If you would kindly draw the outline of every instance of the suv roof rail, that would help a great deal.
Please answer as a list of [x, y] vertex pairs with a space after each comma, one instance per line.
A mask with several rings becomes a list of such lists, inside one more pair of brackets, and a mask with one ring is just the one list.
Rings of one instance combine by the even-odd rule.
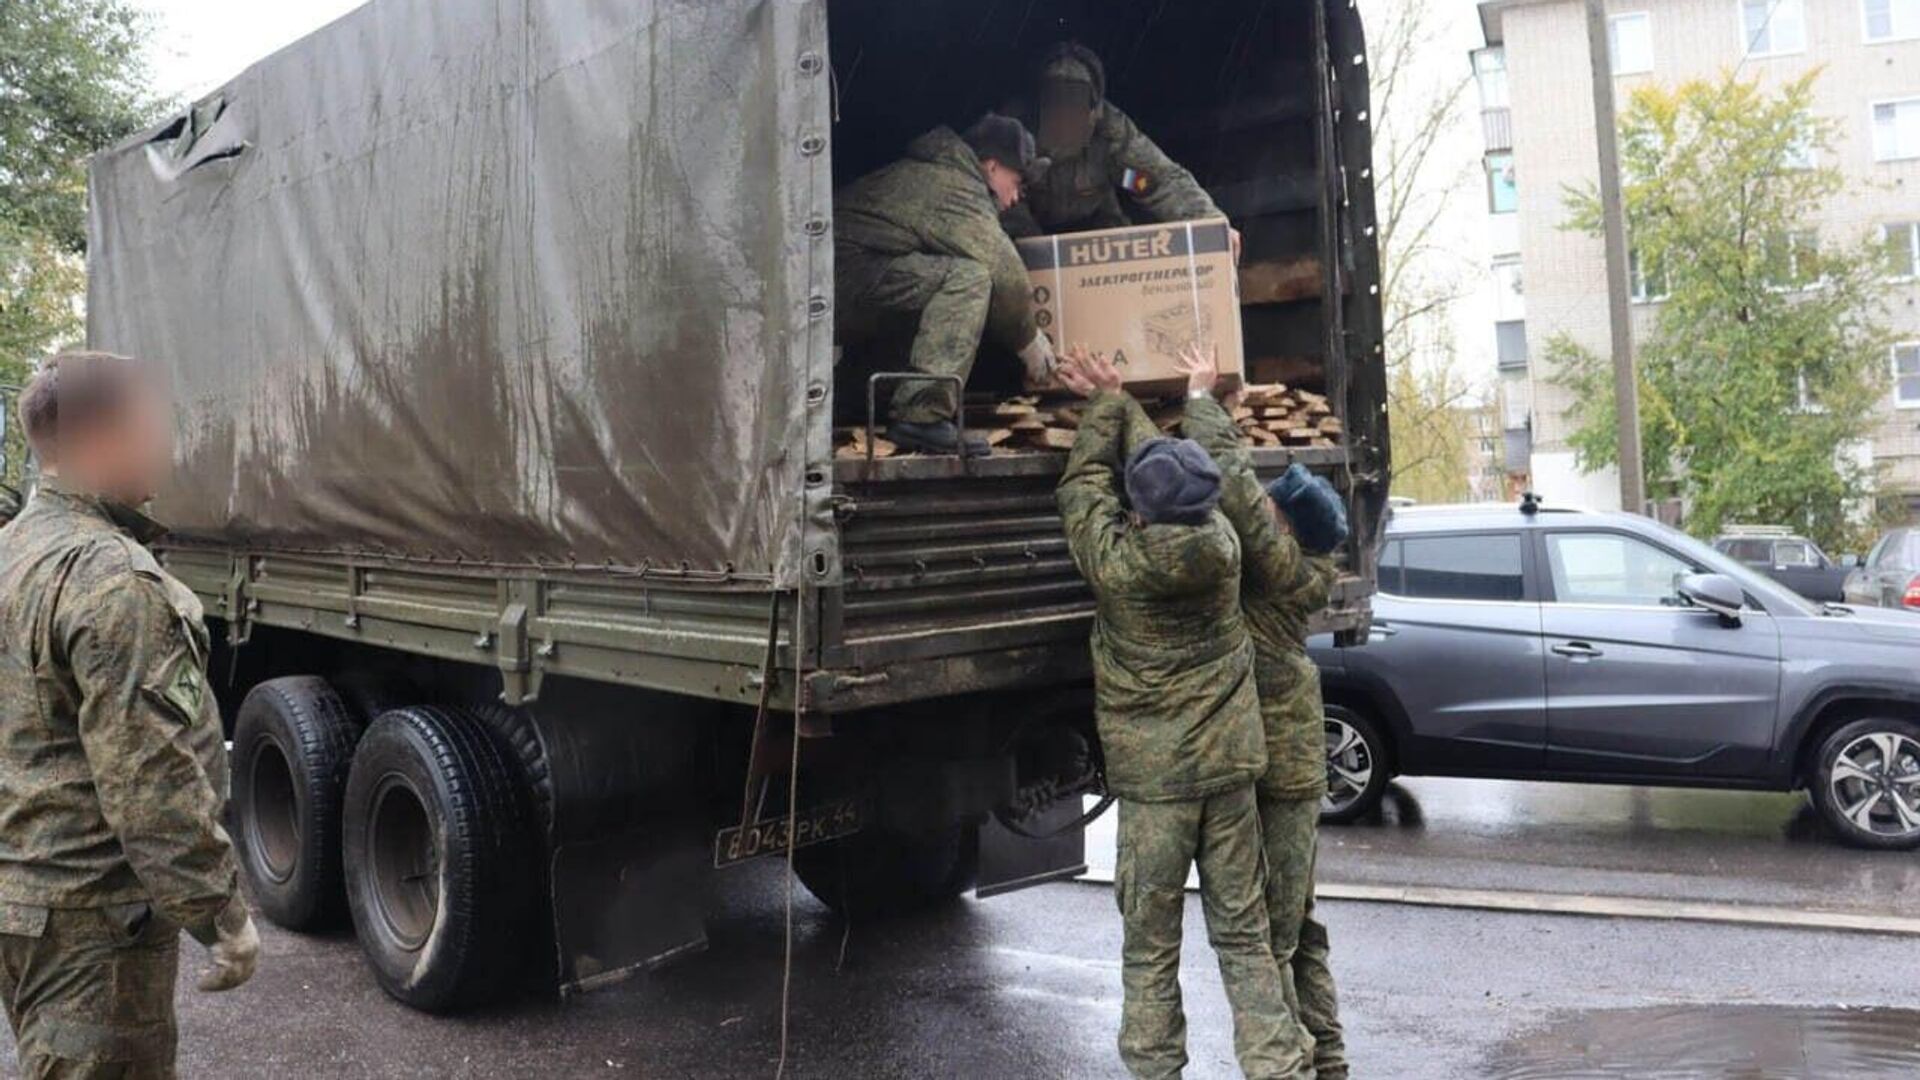
[[1788, 526], [1732, 524], [1724, 527], [1721, 536], [1731, 538], [1794, 538], [1797, 534]]

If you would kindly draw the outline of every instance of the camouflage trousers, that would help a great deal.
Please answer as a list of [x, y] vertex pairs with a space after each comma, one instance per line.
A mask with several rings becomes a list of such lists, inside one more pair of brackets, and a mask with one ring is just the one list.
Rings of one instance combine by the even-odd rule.
[[1251, 783], [1233, 791], [1199, 800], [1151, 803], [1122, 800], [1119, 806], [1116, 891], [1124, 925], [1122, 979], [1124, 995], [1119, 1050], [1125, 1065], [1135, 1078], [1178, 1078], [1187, 1063], [1185, 1021], [1178, 979], [1186, 880], [1189, 868], [1198, 862], [1203, 910], [1233, 1015], [1236, 1053], [1243, 1073], [1250, 1078], [1311, 1078], [1307, 1036], [1288, 1007], [1280, 971], [1270, 948], [1257, 803]]
[[89, 909], [49, 909], [0, 904], [0, 990], [15, 1038], [21, 1074], [29, 1080], [172, 1080], [177, 1039], [174, 1002], [179, 930], [142, 904]]
[[1314, 880], [1320, 798], [1283, 800], [1261, 798], [1259, 808], [1268, 872], [1266, 891], [1273, 954], [1283, 974], [1289, 1005], [1314, 1041], [1313, 1061], [1319, 1080], [1346, 1080], [1349, 1074], [1342, 1028], [1339, 1021], [1335, 985], [1329, 965], [1329, 945], [1326, 927], [1314, 917]]
[[[967, 258], [921, 254], [878, 256], [844, 245], [836, 248], [836, 300], [840, 324], [857, 337], [863, 328], [884, 323], [889, 315], [912, 315], [918, 320], [909, 358], [911, 371], [930, 375], [957, 376], [964, 386], [979, 351], [992, 293], [991, 275], [985, 265]], [[957, 419], [957, 406], [951, 385], [928, 381], [906, 381], [893, 389], [891, 418], [918, 423]]]

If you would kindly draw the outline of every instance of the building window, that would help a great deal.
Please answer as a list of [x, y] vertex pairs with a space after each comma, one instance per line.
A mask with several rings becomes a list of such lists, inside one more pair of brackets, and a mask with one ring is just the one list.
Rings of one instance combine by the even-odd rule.
[[1645, 303], [1665, 300], [1668, 296], [1668, 282], [1663, 266], [1658, 261], [1650, 260], [1643, 261], [1638, 251], [1629, 250], [1630, 295], [1634, 302]]
[[1812, 284], [1819, 278], [1818, 259], [1818, 234], [1812, 230], [1794, 230], [1767, 238], [1762, 247], [1763, 273], [1766, 284], [1775, 289], [1794, 289]]
[[1920, 276], [1920, 222], [1887, 223], [1881, 227], [1882, 240], [1886, 250], [1891, 278], [1897, 280], [1911, 280]]
[[1496, 321], [1497, 368], [1503, 373], [1524, 372], [1528, 366], [1528, 345], [1524, 320]]
[[1653, 67], [1653, 55], [1650, 14], [1645, 11], [1611, 17], [1608, 22], [1609, 42], [1613, 75], [1624, 75], [1650, 72]]
[[1473, 67], [1483, 109], [1504, 109], [1510, 106], [1506, 67], [1504, 59], [1504, 48], [1496, 46], [1477, 50], [1472, 55]]
[[1746, 54], [1750, 56], [1776, 56], [1803, 52], [1806, 46], [1804, 0], [1740, 0], [1741, 21]]
[[1804, 132], [1794, 138], [1787, 148], [1783, 156], [1782, 164], [1785, 169], [1802, 171], [1814, 169], [1818, 163], [1817, 152], [1811, 134]]
[[1874, 155], [1876, 162], [1920, 158], [1920, 97], [1901, 100], [1876, 103], [1872, 106]]
[[1497, 214], [1515, 212], [1518, 208], [1518, 196], [1513, 153], [1507, 152], [1488, 154], [1485, 160], [1490, 212]]
[[1863, 0], [1863, 14], [1866, 41], [1870, 43], [1886, 42], [1920, 37], [1920, 0]]
[[1892, 362], [1895, 385], [1895, 405], [1901, 408], [1920, 408], [1920, 342], [1902, 342], [1892, 347]]

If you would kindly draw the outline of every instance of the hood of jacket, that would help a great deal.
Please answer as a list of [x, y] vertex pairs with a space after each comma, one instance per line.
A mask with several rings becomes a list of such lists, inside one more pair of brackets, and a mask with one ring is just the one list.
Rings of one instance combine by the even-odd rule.
[[1222, 587], [1224, 582], [1236, 582], [1239, 568], [1240, 548], [1237, 536], [1224, 518], [1216, 512], [1207, 523], [1200, 525], [1161, 524], [1138, 526], [1137, 543], [1145, 576], [1135, 583], [1144, 594], [1156, 596], [1178, 596], [1205, 593]]

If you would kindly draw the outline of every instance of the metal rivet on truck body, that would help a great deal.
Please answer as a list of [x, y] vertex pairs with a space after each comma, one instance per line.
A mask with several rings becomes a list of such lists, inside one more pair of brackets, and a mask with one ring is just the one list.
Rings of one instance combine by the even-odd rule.
[[813, 382], [808, 385], [806, 393], [806, 400], [809, 405], [818, 405], [824, 403], [827, 397], [827, 388], [825, 384], [818, 382]]
[[814, 217], [808, 219], [803, 226], [803, 230], [808, 237], [817, 238], [825, 236], [829, 230], [830, 226], [828, 220], [823, 217]]
[[803, 156], [815, 156], [819, 154], [825, 149], [826, 143], [825, 138], [817, 134], [810, 134], [802, 138], [799, 145], [800, 150]]
[[816, 295], [808, 298], [807, 305], [807, 314], [809, 319], [816, 321], [824, 317], [830, 309], [830, 303], [825, 297]]
[[800, 54], [798, 58], [798, 68], [804, 75], [811, 76], [819, 74], [824, 69], [824, 62], [822, 56], [816, 52], [808, 51]]

